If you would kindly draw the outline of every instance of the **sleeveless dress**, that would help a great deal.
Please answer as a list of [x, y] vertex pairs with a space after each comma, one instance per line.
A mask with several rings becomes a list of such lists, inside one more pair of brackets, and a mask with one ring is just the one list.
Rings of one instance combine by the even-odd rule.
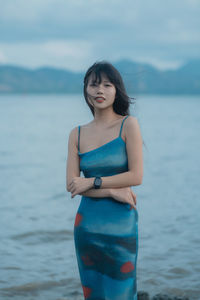
[[[82, 196], [81, 201], [76, 214], [74, 225], [74, 238], [75, 248], [78, 266], [84, 297], [85, 300], [137, 300], [136, 266], [138, 249], [138, 214], [137, 210], [132, 208], [130, 204], [119, 202], [111, 197], [96, 198], [92, 197]], [[107, 176], [111, 176], [128, 171], [128, 161], [126, 149], [126, 144], [121, 137], [121, 133], [124, 121], [128, 116], [123, 119], [121, 126], [119, 136], [107, 143], [93, 150], [82, 153], [79, 152], [80, 126], [78, 128], [78, 153], [80, 160], [80, 169], [83, 173], [85, 177]]]

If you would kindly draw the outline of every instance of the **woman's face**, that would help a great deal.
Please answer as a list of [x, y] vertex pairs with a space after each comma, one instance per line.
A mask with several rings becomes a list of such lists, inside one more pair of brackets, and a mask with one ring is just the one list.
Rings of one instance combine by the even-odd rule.
[[106, 75], [102, 73], [101, 76], [101, 83], [95, 82], [94, 83], [95, 78], [93, 74], [89, 77], [88, 84], [86, 90], [88, 94], [88, 100], [93, 107], [99, 109], [103, 108], [104, 109], [110, 106], [112, 106], [115, 100], [116, 90], [115, 86], [111, 83]]

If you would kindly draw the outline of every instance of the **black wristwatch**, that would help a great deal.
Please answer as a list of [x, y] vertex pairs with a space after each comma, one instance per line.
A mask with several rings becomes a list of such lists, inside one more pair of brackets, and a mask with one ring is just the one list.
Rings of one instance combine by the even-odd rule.
[[99, 189], [102, 183], [102, 181], [101, 177], [97, 176], [99, 177], [95, 177], [94, 182], [94, 187], [95, 189]]

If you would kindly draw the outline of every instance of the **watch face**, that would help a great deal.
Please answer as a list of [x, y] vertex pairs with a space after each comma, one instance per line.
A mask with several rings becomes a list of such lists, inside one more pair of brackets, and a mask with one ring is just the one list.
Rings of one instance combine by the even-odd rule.
[[97, 177], [95, 179], [94, 186], [95, 184], [95, 188], [99, 188], [101, 186], [101, 182], [102, 182], [101, 178]]
[[100, 185], [101, 181], [100, 178], [97, 178], [95, 183], [97, 184], [95, 185]]

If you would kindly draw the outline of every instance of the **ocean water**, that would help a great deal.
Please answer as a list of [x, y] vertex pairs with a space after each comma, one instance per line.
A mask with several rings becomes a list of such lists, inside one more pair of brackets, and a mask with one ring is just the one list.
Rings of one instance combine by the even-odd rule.
[[[88, 122], [93, 118], [82, 95], [16, 95], [6, 96], [0, 95], [0, 102], [0, 266], [0, 299], [17, 299], [79, 300], [83, 298], [76, 259], [73, 237], [73, 227], [75, 215], [81, 198], [78, 194], [73, 200], [65, 189], [68, 136], [71, 129]], [[131, 187], [137, 195], [137, 206], [139, 217], [139, 248], [137, 266], [137, 281], [138, 291], [145, 290], [152, 296], [157, 293], [166, 293], [171, 295], [186, 296], [195, 300], [200, 300], [200, 216], [200, 150], [200, 96], [153, 96], [141, 95], [136, 98], [136, 104], [130, 111], [138, 118], [144, 142], [144, 174], [142, 186]]]

